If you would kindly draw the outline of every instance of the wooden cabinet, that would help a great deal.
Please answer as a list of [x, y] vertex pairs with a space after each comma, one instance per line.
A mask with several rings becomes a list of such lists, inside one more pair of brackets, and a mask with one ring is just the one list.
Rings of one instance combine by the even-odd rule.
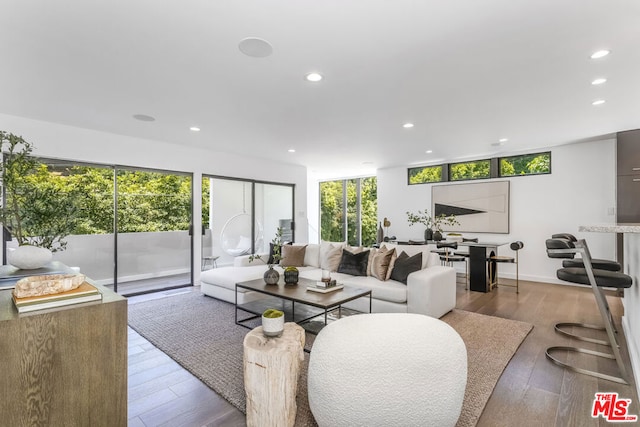
[[0, 424], [10, 426], [127, 426], [127, 300], [103, 287], [98, 286], [103, 293], [103, 302], [86, 303], [54, 309], [18, 314], [11, 300], [11, 290], [0, 291], [0, 358], [2, 370], [0, 377]]
[[617, 133], [617, 223], [633, 223], [640, 222], [640, 130], [632, 130]]

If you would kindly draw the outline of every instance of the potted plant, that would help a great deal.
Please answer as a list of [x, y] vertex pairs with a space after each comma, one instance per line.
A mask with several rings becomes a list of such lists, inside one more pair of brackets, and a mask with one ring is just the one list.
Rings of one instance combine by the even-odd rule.
[[450, 226], [459, 224], [459, 223], [453, 214], [448, 216], [443, 214], [437, 216], [433, 216], [425, 209], [424, 211], [418, 210], [417, 214], [407, 211], [406, 213], [410, 227], [415, 224], [423, 224], [426, 228], [424, 237], [425, 241], [434, 240], [438, 241], [442, 239], [442, 229], [443, 225], [450, 225]]
[[[283, 231], [281, 227], [278, 227], [275, 236], [271, 242], [271, 251], [267, 261], [268, 269], [263, 276], [266, 284], [274, 285], [278, 283], [280, 275], [273, 267], [282, 259], [281, 253], [282, 239], [282, 235]], [[250, 263], [256, 259], [262, 260], [261, 256], [253, 253], [249, 258]]]
[[451, 226], [458, 225], [459, 223], [454, 215], [449, 215], [442, 214], [432, 218], [433, 223], [433, 227], [435, 230], [433, 234], [433, 240], [438, 241], [442, 240], [442, 236], [443, 226], [448, 225], [446, 226]]
[[277, 337], [281, 335], [284, 329], [284, 312], [276, 309], [268, 309], [263, 312], [262, 319], [263, 332], [265, 336], [272, 337]]
[[408, 220], [410, 226], [417, 224], [421, 224], [425, 226], [424, 240], [428, 241], [433, 239], [433, 224], [434, 226], [433, 218], [426, 209], [424, 211], [418, 210], [417, 214], [408, 211], [406, 212]]
[[0, 183], [3, 188], [3, 203], [0, 209], [0, 216], [3, 226], [18, 243], [19, 248], [7, 253], [9, 263], [19, 268], [30, 269], [41, 267], [50, 261], [53, 252], [62, 251], [67, 247], [64, 238], [75, 230], [77, 214], [76, 195], [66, 193], [48, 182], [48, 172], [46, 166], [32, 156], [33, 145], [19, 136], [0, 130], [0, 143], [5, 156], [0, 175]]

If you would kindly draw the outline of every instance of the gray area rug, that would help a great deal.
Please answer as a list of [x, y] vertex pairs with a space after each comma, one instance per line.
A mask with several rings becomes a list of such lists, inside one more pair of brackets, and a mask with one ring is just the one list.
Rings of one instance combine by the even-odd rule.
[[[205, 296], [197, 292], [189, 292], [154, 300], [129, 305], [129, 325], [153, 344], [172, 358], [240, 410], [245, 413], [245, 397], [243, 383], [243, 339], [249, 329], [234, 324], [234, 305]], [[475, 426], [502, 372], [522, 342], [533, 327], [531, 324], [458, 310], [454, 310], [441, 318], [459, 333], [466, 345], [468, 354], [468, 381], [458, 427]], [[306, 380], [309, 355], [305, 353], [298, 390], [296, 426], [316, 426], [308, 405]], [[308, 345], [313, 343], [313, 335], [307, 334]]]

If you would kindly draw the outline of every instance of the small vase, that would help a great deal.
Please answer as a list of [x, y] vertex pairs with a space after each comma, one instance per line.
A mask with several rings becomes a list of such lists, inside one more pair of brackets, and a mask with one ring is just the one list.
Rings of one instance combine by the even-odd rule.
[[297, 268], [294, 266], [289, 266], [285, 268], [284, 273], [284, 280], [286, 285], [294, 285], [298, 283], [299, 276], [299, 272]]
[[424, 236], [425, 242], [428, 241], [433, 240], [433, 230], [430, 228], [426, 228], [425, 231]]
[[440, 231], [437, 231], [433, 232], [433, 240], [436, 241], [441, 241], [442, 239], [442, 235]]
[[379, 243], [383, 242], [384, 238], [384, 232], [382, 227], [382, 223], [380, 222], [379, 228], [377, 232], [377, 243]]
[[24, 245], [17, 248], [8, 250], [7, 255], [7, 263], [19, 269], [37, 269], [43, 267], [51, 261], [52, 257], [52, 252], [48, 249], [28, 245]]
[[271, 285], [277, 285], [279, 280], [280, 275], [279, 274], [273, 267], [270, 267], [264, 274], [264, 280], [266, 284]]

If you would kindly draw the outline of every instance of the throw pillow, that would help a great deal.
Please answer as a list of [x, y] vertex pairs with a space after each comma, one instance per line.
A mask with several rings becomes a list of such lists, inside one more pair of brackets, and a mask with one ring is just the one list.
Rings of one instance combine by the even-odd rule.
[[285, 267], [289, 266], [300, 267], [304, 266], [304, 260], [306, 248], [306, 245], [300, 246], [285, 245], [281, 247], [282, 253], [282, 259], [280, 263], [281, 266]]
[[357, 253], [353, 253], [343, 248], [340, 264], [337, 270], [339, 273], [343, 273], [355, 276], [366, 276], [369, 256], [369, 250]]
[[369, 255], [367, 271], [367, 276], [373, 276], [372, 272], [373, 260], [374, 257], [378, 250], [375, 248], [371, 248], [369, 251]]
[[[272, 243], [270, 243], [269, 257], [267, 263], [268, 264], [277, 264], [281, 261], [275, 262], [274, 261], [273, 256], [274, 244]], [[283, 255], [282, 249], [284, 246], [285, 245], [292, 245], [292, 242], [287, 242], [289, 243], [284, 243], [281, 245], [280, 254], [282, 259], [282, 253]]]
[[382, 281], [386, 281], [388, 270], [393, 257], [395, 259], [395, 249], [390, 249], [382, 248], [377, 251], [373, 258], [372, 269], [372, 276]]
[[422, 264], [422, 253], [420, 252], [410, 257], [403, 251], [400, 256], [399, 255], [396, 260], [392, 272], [390, 279], [398, 281], [407, 284], [408, 275], [413, 272], [421, 270]]
[[331, 244], [321, 255], [321, 269], [326, 270], [333, 272], [336, 272], [339, 266], [342, 254], [342, 245], [335, 245]]

